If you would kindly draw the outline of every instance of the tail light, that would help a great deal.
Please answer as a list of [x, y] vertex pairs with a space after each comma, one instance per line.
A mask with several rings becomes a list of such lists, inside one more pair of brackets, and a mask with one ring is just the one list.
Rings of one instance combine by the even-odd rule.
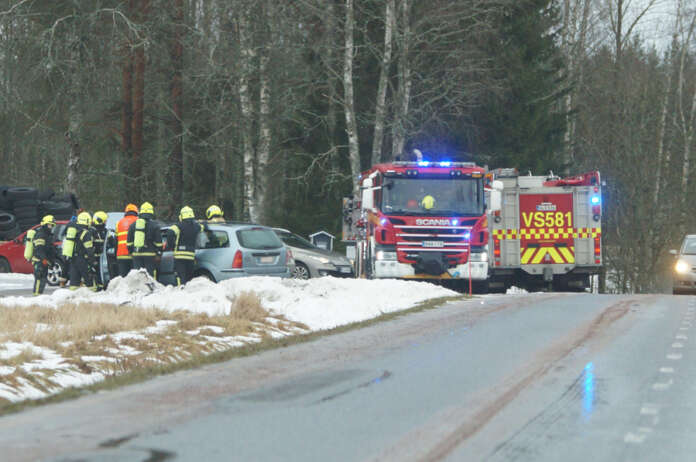
[[243, 266], [243, 259], [242, 254], [240, 250], [237, 250], [234, 256], [232, 267], [234, 269], [241, 269]]
[[601, 264], [601, 244], [600, 237], [595, 237], [594, 240], [594, 248], [595, 260], [595, 264]]

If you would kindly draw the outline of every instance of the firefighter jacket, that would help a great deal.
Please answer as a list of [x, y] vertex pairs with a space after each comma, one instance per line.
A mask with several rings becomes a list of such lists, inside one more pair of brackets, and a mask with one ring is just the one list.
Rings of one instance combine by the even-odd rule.
[[55, 259], [55, 253], [53, 231], [48, 226], [44, 225], [37, 228], [33, 240], [33, 251], [32, 262], [39, 262], [45, 259], [50, 260]]
[[101, 223], [101, 225], [92, 226], [91, 230], [93, 238], [94, 249], [95, 255], [101, 255], [103, 251], [106, 238], [107, 231], [105, 225]]
[[195, 252], [196, 240], [199, 233], [204, 231], [204, 226], [193, 219], [185, 219], [175, 224], [168, 230], [167, 241], [167, 247], [173, 249], [175, 259], [191, 260], [195, 260]]
[[130, 227], [138, 218], [137, 213], [128, 211], [125, 215], [117, 224], [116, 230], [117, 240], [117, 259], [132, 259], [127, 243], [128, 241], [128, 232]]
[[137, 220], [129, 226], [127, 238], [127, 244], [129, 251], [132, 256], [155, 256], [161, 254], [163, 246], [161, 231], [160, 227], [153, 219], [153, 214], [141, 214]]
[[69, 224], [67, 228], [65, 237], [62, 246], [62, 254], [67, 258], [81, 257], [91, 261], [94, 259], [94, 246], [92, 232], [87, 226], [76, 224]]
[[223, 218], [225, 217], [214, 217], [206, 221], [209, 223], [226, 223], [226, 220]]

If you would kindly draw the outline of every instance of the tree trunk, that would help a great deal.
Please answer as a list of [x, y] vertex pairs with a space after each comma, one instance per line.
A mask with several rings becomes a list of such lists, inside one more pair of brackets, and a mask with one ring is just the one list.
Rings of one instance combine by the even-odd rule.
[[392, 158], [399, 156], [403, 153], [406, 135], [406, 126], [410, 101], [410, 92], [412, 83], [411, 72], [411, 65], [409, 61], [409, 55], [411, 35], [410, 24], [410, 5], [409, 0], [403, 0], [401, 4], [401, 25], [402, 29], [400, 42], [401, 46], [398, 63], [398, 82], [399, 88], [397, 98], [397, 107], [392, 130]]
[[344, 95], [344, 108], [346, 120], [346, 128], [348, 139], [349, 157], [354, 195], [357, 195], [359, 191], [358, 179], [361, 169], [358, 134], [354, 98], [353, 75], [354, 41], [354, 7], [353, 0], [345, 0], [345, 28], [344, 32], [345, 36], [344, 65], [343, 73]]
[[79, 141], [79, 131], [82, 124], [80, 108], [75, 103], [71, 107], [71, 112], [69, 125], [69, 129], [65, 134], [65, 138], [69, 148], [68, 154], [66, 184], [65, 182], [66, 192], [76, 194], [79, 198], [79, 192], [78, 181], [80, 173], [81, 153], [81, 147]]
[[255, 223], [258, 218], [258, 212], [254, 195], [256, 188], [254, 170], [255, 155], [252, 132], [253, 124], [253, 108], [249, 82], [254, 52], [251, 41], [251, 33], [246, 11], [241, 11], [238, 19], [240, 54], [240, 71], [239, 92], [242, 120], [243, 174], [244, 182], [243, 205], [243, 217]]
[[[264, 224], [268, 223], [270, 212], [270, 206], [267, 201], [269, 187], [268, 166], [270, 155], [272, 137], [271, 126], [271, 88], [269, 71], [270, 53], [270, 46], [265, 46], [262, 50], [259, 59], [259, 82], [260, 86], [259, 95], [259, 141], [257, 153], [256, 192], [256, 198], [258, 210], [258, 221]], [[263, 15], [266, 19], [266, 24], [270, 24], [270, 15], [268, 9], [268, 4], [264, 2], [263, 7], [265, 14]]]
[[383, 54], [377, 93], [375, 113], [375, 125], [372, 150], [372, 165], [379, 164], [382, 160], [382, 155], [383, 137], [386, 108], [386, 98], [390, 66], [391, 66], [392, 40], [394, 19], [395, 0], [387, 0], [386, 5], [385, 20], [384, 50]]
[[171, 56], [173, 71], [171, 85], [171, 95], [173, 116], [172, 123], [172, 131], [174, 138], [170, 159], [171, 177], [169, 187], [171, 194], [172, 208], [181, 207], [183, 200], [183, 191], [184, 187], [183, 178], [183, 90], [182, 78], [184, 64], [183, 59], [184, 21], [184, 0], [174, 0], [173, 25], [174, 30]]
[[[132, 157], [131, 168], [131, 189], [133, 198], [137, 201], [141, 201], [143, 176], [142, 167], [143, 143], [144, 138], [143, 133], [144, 117], [145, 51], [145, 43], [142, 41], [135, 46], [135, 57], [133, 87], [133, 98], [132, 111], [133, 109], [131, 140]], [[141, 24], [145, 22], [148, 12], [149, 0], [142, 0], [137, 16]]]

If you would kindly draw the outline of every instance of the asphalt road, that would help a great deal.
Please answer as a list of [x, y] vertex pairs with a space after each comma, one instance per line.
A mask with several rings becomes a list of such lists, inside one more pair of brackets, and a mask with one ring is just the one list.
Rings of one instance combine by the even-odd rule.
[[696, 449], [696, 346], [694, 332], [696, 297], [652, 296], [602, 296], [586, 294], [535, 294], [490, 297], [457, 303], [311, 342], [157, 379], [145, 383], [0, 418], [1, 460], [118, 461], [215, 460], [427, 461], [619, 461], [693, 460]]
[[[11, 296], [30, 296], [33, 294], [33, 290], [30, 286], [29, 288], [16, 288], [18, 289], [11, 288], [7, 288], [0, 290], [0, 297]], [[59, 287], [53, 286], [49, 286], [47, 285], [44, 290], [44, 294], [50, 294], [55, 291]]]

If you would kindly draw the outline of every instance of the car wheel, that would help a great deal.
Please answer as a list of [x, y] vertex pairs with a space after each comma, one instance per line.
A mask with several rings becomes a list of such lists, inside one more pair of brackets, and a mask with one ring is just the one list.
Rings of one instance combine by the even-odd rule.
[[201, 271], [194, 273], [194, 277], [203, 277], [209, 280], [214, 283], [216, 283], [217, 282], [211, 273], [207, 271]]
[[298, 262], [296, 262], [294, 270], [292, 274], [292, 277], [298, 279], [306, 279], [304, 280], [311, 278], [311, 276], [310, 272], [308, 268], [305, 264]]
[[6, 259], [2, 258], [0, 258], [0, 273], [9, 273], [11, 272], [11, 268], [8, 261]]
[[61, 276], [63, 275], [64, 269], [62, 262], [58, 261], [54, 261], [48, 269], [47, 280], [47, 284], [50, 286], [59, 286]]

